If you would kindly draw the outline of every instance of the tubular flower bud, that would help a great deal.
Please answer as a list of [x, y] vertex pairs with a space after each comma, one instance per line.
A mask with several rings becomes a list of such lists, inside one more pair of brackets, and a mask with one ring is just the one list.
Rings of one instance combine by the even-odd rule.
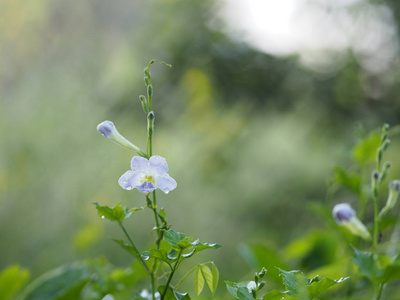
[[333, 209], [332, 213], [335, 220], [339, 225], [343, 225], [347, 228], [354, 234], [361, 237], [366, 240], [371, 240], [371, 236], [369, 232], [365, 226], [357, 217], [355, 212], [352, 208], [348, 203], [343, 203], [335, 205]]
[[385, 215], [396, 205], [397, 199], [399, 195], [400, 191], [400, 180], [394, 180], [390, 182], [389, 187], [389, 193], [388, 198], [386, 204], [380, 212], [379, 214], [379, 218], [381, 218]]
[[101, 133], [107, 138], [111, 139], [114, 142], [122, 147], [133, 150], [142, 156], [145, 156], [144, 152], [141, 150], [136, 146], [129, 141], [118, 132], [113, 122], [108, 120], [101, 123], [97, 126], [97, 130]]

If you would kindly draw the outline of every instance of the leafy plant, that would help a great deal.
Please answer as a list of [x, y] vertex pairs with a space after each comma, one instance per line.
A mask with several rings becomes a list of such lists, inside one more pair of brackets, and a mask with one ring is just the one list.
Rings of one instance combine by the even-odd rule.
[[[153, 141], [155, 114], [152, 107], [153, 97], [153, 86], [151, 82], [150, 66], [155, 62], [171, 67], [166, 63], [153, 59], [144, 70], [144, 79], [147, 89], [147, 97], [143, 95], [139, 96], [142, 108], [147, 117], [147, 142], [146, 151], [142, 150], [129, 141], [119, 133], [111, 121], [103, 121], [97, 128], [103, 135], [119, 145], [132, 150], [139, 156], [133, 156], [130, 169], [121, 176], [118, 182], [120, 186], [126, 190], [131, 190], [135, 189], [144, 194], [147, 206], [130, 208], [121, 207], [119, 203], [113, 207], [103, 206], [95, 202], [99, 216], [113, 222], [117, 223], [125, 235], [128, 243], [122, 240], [114, 240], [119, 246], [130, 254], [140, 263], [150, 280], [151, 291], [141, 298], [154, 300], [158, 299], [162, 300], [171, 299], [191, 299], [187, 293], [179, 293], [177, 289], [186, 276], [175, 286], [172, 282], [177, 270], [183, 261], [206, 249], [217, 249], [222, 246], [216, 244], [202, 243], [198, 240], [193, 240], [192, 236], [187, 237], [185, 234], [172, 230], [168, 222], [165, 210], [158, 208], [156, 194], [157, 189], [161, 190], [164, 194], [168, 194], [177, 187], [177, 183], [168, 173], [168, 166], [166, 161], [162, 156], [153, 155]], [[142, 209], [151, 209], [154, 215], [156, 236], [154, 246], [147, 250], [141, 252], [136, 246], [132, 238], [124, 226], [124, 221]], [[197, 294], [201, 293], [205, 281], [213, 294], [218, 284], [218, 269], [212, 261], [195, 267], [189, 274], [194, 272], [194, 283]], [[207, 266], [211, 265], [211, 271]], [[168, 271], [164, 273], [165, 267]]]

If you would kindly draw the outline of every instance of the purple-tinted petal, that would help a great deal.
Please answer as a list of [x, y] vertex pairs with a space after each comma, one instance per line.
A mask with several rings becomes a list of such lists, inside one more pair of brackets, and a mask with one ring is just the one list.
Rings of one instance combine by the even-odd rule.
[[132, 190], [136, 185], [140, 184], [140, 179], [138, 175], [134, 172], [130, 170], [126, 172], [119, 178], [118, 182], [120, 186], [124, 189], [128, 190]]
[[154, 183], [149, 182], [145, 182], [147, 181], [143, 182], [143, 184], [136, 186], [134, 187], [137, 188], [140, 192], [144, 193], [148, 193], [153, 191], [157, 188], [152, 184]]
[[131, 169], [136, 173], [142, 172], [146, 172], [148, 169], [149, 162], [146, 158], [139, 156], [134, 156], [131, 161]]
[[355, 212], [352, 208], [348, 203], [340, 203], [342, 204], [338, 204], [334, 207], [332, 212], [333, 216], [337, 223], [341, 224], [341, 223], [345, 222], [349, 222], [352, 217], [355, 216]]
[[166, 194], [170, 193], [169, 192], [177, 187], [177, 184], [175, 180], [167, 174], [163, 174], [156, 179], [156, 184], [155, 182], [156, 187], [162, 191]]
[[168, 172], [168, 166], [166, 161], [163, 157], [155, 155], [155, 156], [150, 157], [149, 162], [151, 169], [157, 172], [157, 174], [161, 175]]
[[112, 133], [115, 129], [115, 127], [112, 121], [107, 121], [109, 120], [105, 121], [104, 121], [97, 126], [97, 130], [103, 134], [106, 138], [110, 138], [112, 134]]

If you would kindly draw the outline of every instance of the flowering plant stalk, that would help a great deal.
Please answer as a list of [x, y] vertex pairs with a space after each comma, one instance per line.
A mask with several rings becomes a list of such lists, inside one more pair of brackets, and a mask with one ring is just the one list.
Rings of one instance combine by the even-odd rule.
[[[146, 151], [142, 150], [129, 141], [119, 133], [111, 121], [105, 121], [99, 124], [97, 128], [103, 135], [119, 145], [134, 151], [137, 155], [132, 158], [129, 169], [119, 178], [118, 183], [122, 188], [129, 191], [135, 189], [144, 194], [146, 206], [142, 207], [126, 208], [118, 204], [112, 208], [95, 203], [99, 216], [117, 223], [123, 232], [128, 242], [128, 244], [121, 240], [113, 240], [139, 261], [150, 280], [150, 292], [144, 289], [140, 294], [141, 299], [161, 300], [168, 299], [190, 299], [189, 293], [181, 293], [176, 290], [180, 285], [190, 274], [194, 272], [195, 291], [200, 294], [206, 281], [211, 293], [215, 292], [218, 282], [218, 270], [213, 261], [197, 265], [175, 285], [173, 285], [174, 276], [181, 263], [195, 254], [206, 249], [216, 249], [222, 246], [218, 244], [202, 243], [198, 240], [192, 240], [192, 236], [187, 237], [185, 234], [172, 230], [167, 220], [167, 214], [163, 208], [159, 209], [157, 201], [157, 189], [161, 190], [164, 194], [168, 194], [177, 187], [177, 183], [168, 173], [169, 168], [165, 158], [153, 154], [153, 142], [155, 115], [153, 108], [153, 96], [154, 92], [151, 80], [150, 67], [155, 61], [171, 68], [170, 64], [157, 60], [151, 60], [144, 70], [144, 79], [147, 90], [147, 97], [140, 94], [139, 99], [147, 119], [147, 134]], [[149, 250], [141, 252], [136, 245], [133, 238], [123, 224], [124, 220], [130, 217], [136, 212], [147, 208], [153, 211], [156, 235], [154, 246]], [[165, 267], [170, 271], [164, 274]]]
[[[340, 180], [342, 184], [349, 187], [356, 178], [360, 185], [356, 188], [360, 201], [358, 206], [360, 219], [356, 216], [356, 211], [347, 203], [341, 203], [334, 206], [332, 213], [334, 218], [338, 224], [346, 228], [353, 234], [360, 237], [367, 242], [366, 251], [362, 251], [358, 249], [360, 244], [358, 240], [350, 240], [349, 243], [353, 250], [353, 262], [358, 268], [359, 273], [367, 278], [373, 283], [374, 291], [373, 299], [378, 300], [382, 299], [384, 288], [389, 282], [400, 278], [400, 253], [398, 243], [399, 234], [398, 229], [399, 219], [394, 222], [385, 217], [395, 207], [400, 191], [400, 180], [390, 180], [388, 187], [388, 197], [386, 203], [383, 207], [380, 203], [380, 193], [383, 187], [383, 183], [388, 176], [392, 163], [388, 161], [384, 162], [383, 157], [384, 152], [388, 149], [390, 142], [388, 138], [389, 130], [389, 124], [384, 124], [380, 132], [374, 132], [369, 136], [363, 139], [356, 147], [354, 151], [355, 158], [361, 164], [367, 162], [368, 158], [365, 154], [371, 152], [371, 145], [376, 145], [375, 168], [371, 173], [370, 180], [370, 198], [372, 202], [373, 214], [372, 225], [368, 226], [364, 224], [361, 220], [365, 218], [364, 213], [367, 209], [368, 197], [365, 193], [361, 181], [361, 175], [350, 174], [340, 168]], [[384, 243], [385, 238], [391, 227], [397, 223], [397, 225], [390, 239]]]

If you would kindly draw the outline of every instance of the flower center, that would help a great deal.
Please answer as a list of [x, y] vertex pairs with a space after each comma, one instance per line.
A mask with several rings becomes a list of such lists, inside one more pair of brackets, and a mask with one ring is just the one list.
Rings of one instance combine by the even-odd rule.
[[147, 182], [151, 183], [150, 182], [154, 184], [154, 180], [152, 176], [148, 175], [146, 175], [143, 180], [143, 181]]

